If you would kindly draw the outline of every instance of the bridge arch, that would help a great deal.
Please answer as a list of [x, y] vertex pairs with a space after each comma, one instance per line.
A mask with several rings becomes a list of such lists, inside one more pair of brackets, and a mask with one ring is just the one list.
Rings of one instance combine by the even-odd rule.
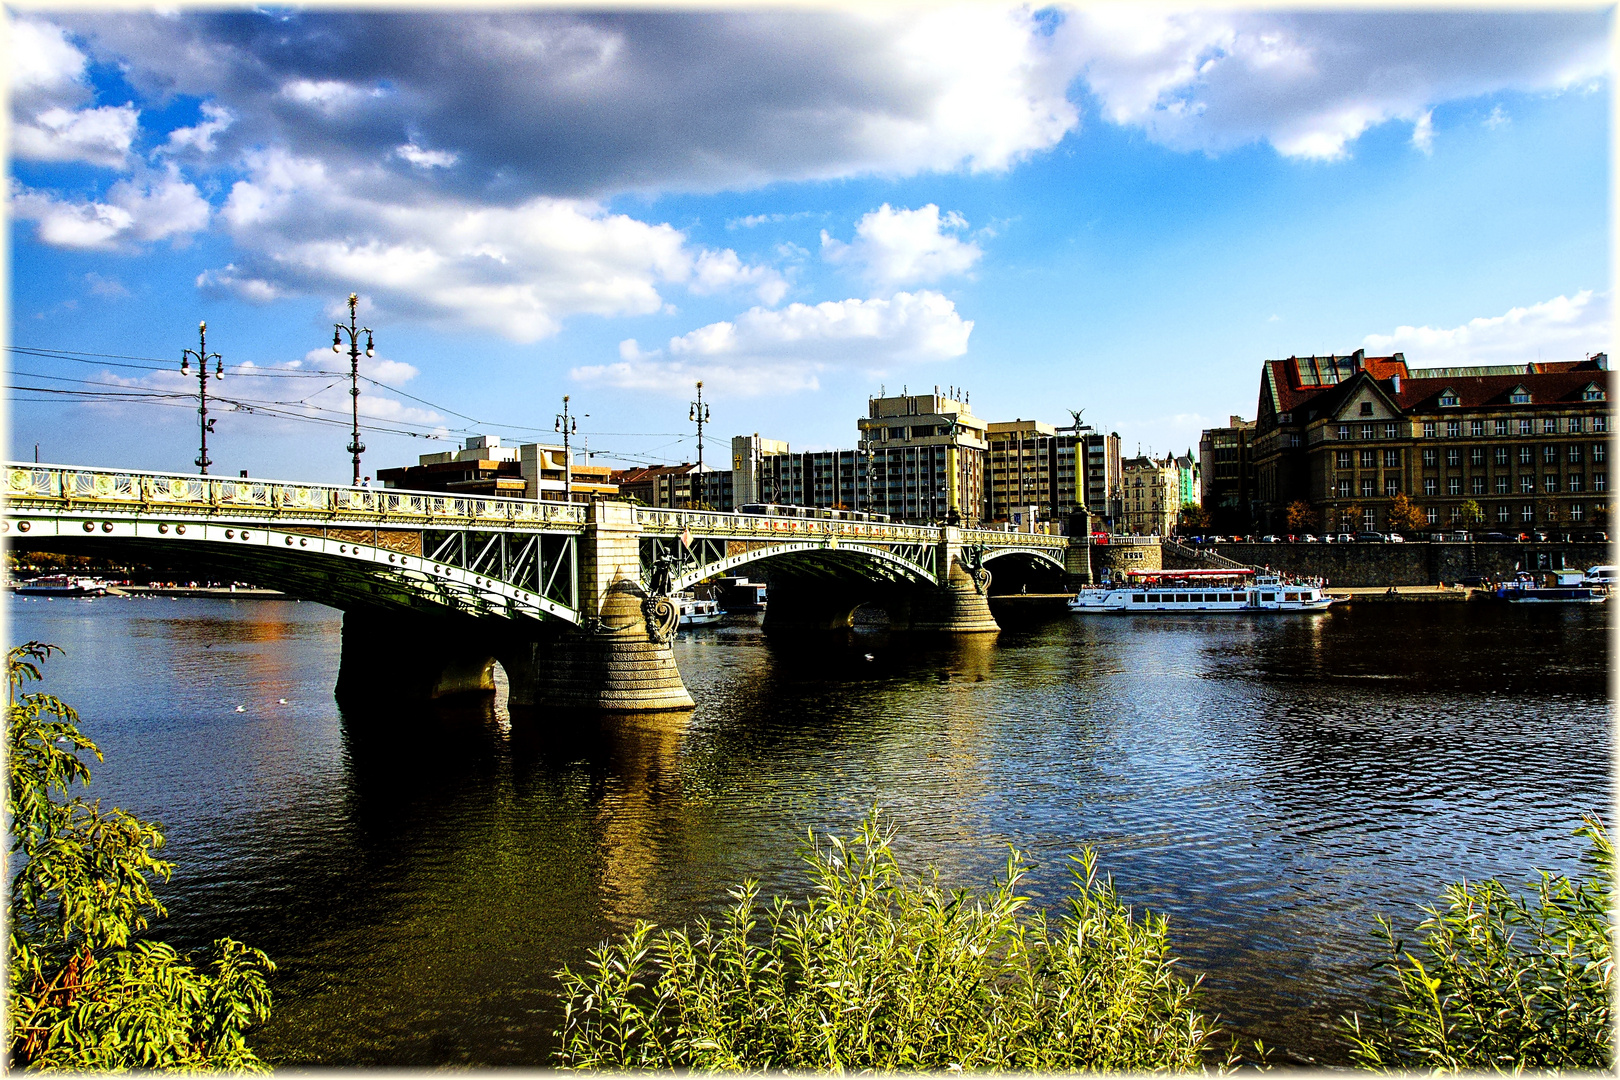
[[684, 570], [673, 577], [671, 586], [677, 591], [683, 590], [711, 577], [768, 560], [790, 564], [796, 569], [812, 572], [819, 570], [838, 576], [872, 577], [871, 570], [877, 570], [882, 578], [930, 584], [938, 582], [931, 564], [933, 550], [896, 552], [885, 546], [844, 543], [835, 545], [822, 541], [794, 541], [774, 544], [727, 556]]

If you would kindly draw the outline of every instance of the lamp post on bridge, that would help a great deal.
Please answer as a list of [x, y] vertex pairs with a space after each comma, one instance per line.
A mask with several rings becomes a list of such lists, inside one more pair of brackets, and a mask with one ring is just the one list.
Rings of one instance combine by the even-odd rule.
[[208, 419], [206, 401], [208, 373], [207, 364], [210, 359], [216, 361], [215, 380], [223, 380], [223, 369], [220, 354], [208, 352], [206, 346], [206, 322], [199, 322], [199, 346], [197, 350], [183, 349], [181, 374], [189, 374], [189, 363], [192, 358], [196, 358], [198, 365], [199, 395], [199, 414], [201, 442], [199, 454], [194, 463], [199, 466], [201, 475], [207, 475], [211, 462], [207, 454], [206, 437], [213, 427], [214, 421]]
[[702, 398], [702, 387], [704, 383], [700, 380], [696, 382], [697, 398], [695, 402], [690, 403], [689, 414], [689, 421], [695, 421], [697, 428], [697, 480], [700, 494], [690, 499], [693, 508], [702, 501], [701, 494], [703, 490], [703, 429], [709, 418], [709, 411]]
[[572, 486], [571, 482], [572, 464], [570, 442], [570, 435], [577, 432], [577, 420], [570, 415], [569, 408], [570, 395], [563, 395], [563, 412], [556, 415], [554, 430], [563, 433], [565, 464], [565, 502], [572, 504]]
[[347, 448], [352, 455], [353, 473], [353, 484], [358, 486], [360, 482], [360, 456], [366, 448], [360, 441], [358, 421], [358, 361], [360, 354], [358, 343], [358, 334], [365, 333], [367, 341], [364, 354], [369, 358], [375, 355], [371, 328], [359, 327], [356, 320], [358, 297], [356, 293], [351, 293], [348, 298], [350, 317], [348, 325], [336, 322], [332, 347], [334, 353], [341, 353], [342, 334], [347, 333], [350, 341], [351, 379], [351, 391], [353, 422], [351, 442]]

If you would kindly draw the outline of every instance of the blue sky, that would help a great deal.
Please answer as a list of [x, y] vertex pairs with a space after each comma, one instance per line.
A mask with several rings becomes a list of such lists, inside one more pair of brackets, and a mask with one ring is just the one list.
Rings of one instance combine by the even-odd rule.
[[332, 324], [355, 291], [378, 354], [362, 364], [367, 473], [450, 447], [475, 430], [515, 442], [548, 437], [566, 393], [599, 464], [693, 460], [688, 404], [703, 378], [716, 441], [754, 431], [804, 449], [851, 446], [869, 394], [963, 386], [981, 418], [1066, 421], [1071, 408], [1147, 450], [1186, 450], [1202, 428], [1254, 412], [1261, 360], [1292, 353], [1402, 350], [1414, 366], [1576, 359], [1607, 347], [1609, 332], [1609, 12], [1266, 11], [974, 5], [964, 7], [687, 13], [207, 11], [12, 13], [10, 454], [52, 461], [191, 471], [196, 450], [195, 381], [177, 370], [202, 318], [227, 366], [209, 449], [216, 473], [336, 480], [348, 477], [346, 359], [331, 354]]

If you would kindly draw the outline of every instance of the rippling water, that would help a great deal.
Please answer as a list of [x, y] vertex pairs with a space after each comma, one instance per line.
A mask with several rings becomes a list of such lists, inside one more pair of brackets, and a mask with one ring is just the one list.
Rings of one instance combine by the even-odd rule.
[[747, 619], [683, 634], [675, 654], [698, 707], [691, 715], [584, 722], [483, 707], [440, 716], [340, 715], [333, 701], [342, 615], [318, 605], [271, 601], [11, 599], [12, 637], [61, 643], [44, 687], [73, 703], [107, 755], [92, 792], [169, 827], [171, 919], [158, 932], [184, 946], [227, 934], [266, 949], [278, 962], [275, 1015], [256, 1041], [267, 1058], [286, 1065], [545, 1065], [558, 1022], [552, 971], [639, 917], [673, 924], [717, 909], [742, 876], [761, 877], [767, 893], [802, 891], [795, 844], [807, 830], [848, 830], [877, 802], [903, 830], [902, 856], [961, 885], [982, 884], [1002, 868], [1007, 843], [1031, 854], [1033, 895], [1053, 903], [1067, 890], [1066, 857], [1093, 844], [1127, 900], [1167, 914], [1186, 970], [1205, 975], [1206, 1007], [1297, 1061], [1344, 1062], [1330, 1025], [1365, 989], [1375, 912], [1404, 924], [1451, 879], [1578, 870], [1580, 815], [1611, 804], [1606, 611], [1450, 604], [1368, 605], [1310, 617], [1054, 617], [963, 640], [927, 643], [873, 631], [806, 641], [768, 639]]

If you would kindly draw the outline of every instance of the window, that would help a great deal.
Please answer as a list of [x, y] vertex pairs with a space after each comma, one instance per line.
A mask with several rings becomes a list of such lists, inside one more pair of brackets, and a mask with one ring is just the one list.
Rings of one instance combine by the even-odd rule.
[[1449, 515], [1450, 520], [1454, 523], [1460, 521], [1461, 513], [1460, 507], [1454, 506], [1450, 508]]
[[1427, 524], [1433, 525], [1438, 523], [1438, 510], [1432, 507], [1427, 507], [1424, 511], [1425, 520]]
[[1607, 417], [1603, 415], [1596, 415], [1592, 419], [1591, 431], [1595, 433], [1606, 432], [1608, 428]]
[[1484, 421], [1476, 419], [1469, 422], [1470, 428], [1470, 437], [1483, 437], [1484, 433]]
[[1496, 419], [1494, 422], [1494, 434], [1497, 436], [1504, 436], [1508, 435], [1508, 421], [1505, 419]]
[[1335, 451], [1335, 467], [1339, 469], [1346, 469], [1351, 467], [1351, 452], [1347, 450]]
[[1496, 447], [1494, 451], [1493, 458], [1494, 464], [1498, 466], [1504, 466], [1508, 464], [1509, 460], [1508, 448], [1504, 447]]
[[1422, 451], [1422, 463], [1424, 467], [1436, 467], [1438, 463], [1438, 450], [1431, 448], [1424, 448]]
[[1470, 448], [1469, 457], [1469, 464], [1476, 467], [1483, 466], [1484, 462], [1484, 449], [1479, 447]]
[[1456, 496], [1461, 494], [1461, 480], [1457, 477], [1450, 477], [1447, 481], [1447, 495]]
[[1359, 415], [1364, 416], [1369, 416], [1373, 415], [1373, 404], [1369, 401], [1360, 402], [1359, 411]]
[[1398, 468], [1400, 464], [1400, 454], [1398, 450], [1386, 450], [1383, 454], [1383, 464], [1385, 468]]
[[1446, 464], [1450, 467], [1459, 467], [1461, 462], [1460, 450], [1455, 448], [1448, 448], [1446, 452]]
[[1351, 482], [1347, 479], [1342, 479], [1337, 482], [1337, 495], [1341, 498], [1349, 498], [1351, 490]]
[[1571, 473], [1567, 475], [1567, 490], [1572, 493], [1577, 493], [1582, 492], [1584, 479], [1583, 474], [1579, 473]]
[[1422, 433], [1424, 438], [1434, 438], [1436, 435], [1436, 425], [1434, 421], [1424, 421], [1422, 425]]
[[1531, 400], [1531, 394], [1521, 385], [1514, 390], [1510, 396], [1510, 402], [1513, 404], [1529, 404]]
[[1361, 468], [1371, 468], [1375, 467], [1375, 451], [1369, 450], [1362, 450], [1359, 455], [1359, 463]]
[[1398, 424], [1391, 422], [1384, 424], [1383, 431], [1384, 437], [1390, 439], [1396, 438], [1398, 433]]
[[1557, 447], [1553, 445], [1544, 445], [1542, 456], [1543, 463], [1549, 465], [1555, 464], [1557, 460]]
[[1543, 418], [1542, 429], [1542, 434], [1556, 434], [1558, 431], [1558, 417], [1547, 417]]
[[1511, 517], [1511, 511], [1509, 505], [1502, 504], [1497, 507], [1496, 516], [1499, 523], [1505, 524], [1509, 522]]
[[1362, 498], [1371, 498], [1374, 494], [1374, 480], [1370, 479], [1360, 480], [1360, 494]]
[[1582, 503], [1577, 502], [1571, 504], [1569, 513], [1572, 520], [1578, 522], [1583, 520], [1584, 516], [1584, 507]]
[[1535, 487], [1533, 474], [1526, 473], [1520, 475], [1520, 492], [1526, 494], [1534, 493]]
[[1509, 477], [1505, 474], [1499, 474], [1494, 479], [1494, 490], [1496, 494], [1507, 494], [1509, 491]]
[[1448, 438], [1461, 438], [1461, 422], [1456, 420], [1450, 420], [1446, 422], [1446, 434]]
[[1556, 493], [1559, 489], [1557, 474], [1548, 473], [1543, 476], [1543, 490], [1548, 493]]
[[1423, 481], [1423, 494], [1426, 496], [1434, 496], [1437, 492], [1437, 480], [1433, 478], [1425, 478]]
[[1399, 483], [1397, 479], [1393, 478], [1386, 478], [1384, 482], [1384, 496], [1392, 498], [1399, 493]]
[[1523, 504], [1521, 507], [1521, 521], [1525, 523], [1533, 523], [1534, 519], [1534, 506], [1531, 504]]
[[1360, 430], [1360, 438], [1363, 440], [1370, 440], [1374, 438], [1374, 425], [1370, 424], [1362, 424]]
[[1337, 432], [1336, 436], [1338, 440], [1344, 441], [1350, 438], [1350, 430], [1348, 425], [1340, 425], [1337, 428]]
[[1584, 429], [1584, 417], [1575, 416], [1568, 418], [1568, 432], [1574, 434], [1582, 433]]
[[1532, 435], [1532, 420], [1527, 418], [1521, 418], [1518, 423], [1518, 433], [1523, 436]]
[[1288, 424], [1292, 423], [1292, 419], [1291, 412], [1285, 412], [1278, 414], [1277, 421], [1280, 424]]
[[1298, 448], [1301, 444], [1301, 436], [1296, 432], [1288, 434], [1288, 446], [1292, 448]]
[[1595, 385], [1590, 385], [1583, 391], [1583, 400], [1592, 401], [1598, 401], [1605, 400], [1605, 394], [1603, 390]]
[[1448, 389], [1442, 393], [1438, 403], [1442, 407], [1456, 407], [1459, 403], [1459, 399], [1453, 390]]
[[1484, 477], [1480, 476], [1473, 476], [1470, 482], [1470, 494], [1479, 495], [1485, 494], [1486, 488], [1486, 481]]
[[1592, 491], [1597, 492], [1606, 491], [1606, 472], [1594, 472], [1592, 475]]
[[1533, 452], [1531, 447], [1527, 446], [1521, 446], [1518, 450], [1518, 460], [1520, 465], [1528, 465], [1532, 463], [1533, 457]]

